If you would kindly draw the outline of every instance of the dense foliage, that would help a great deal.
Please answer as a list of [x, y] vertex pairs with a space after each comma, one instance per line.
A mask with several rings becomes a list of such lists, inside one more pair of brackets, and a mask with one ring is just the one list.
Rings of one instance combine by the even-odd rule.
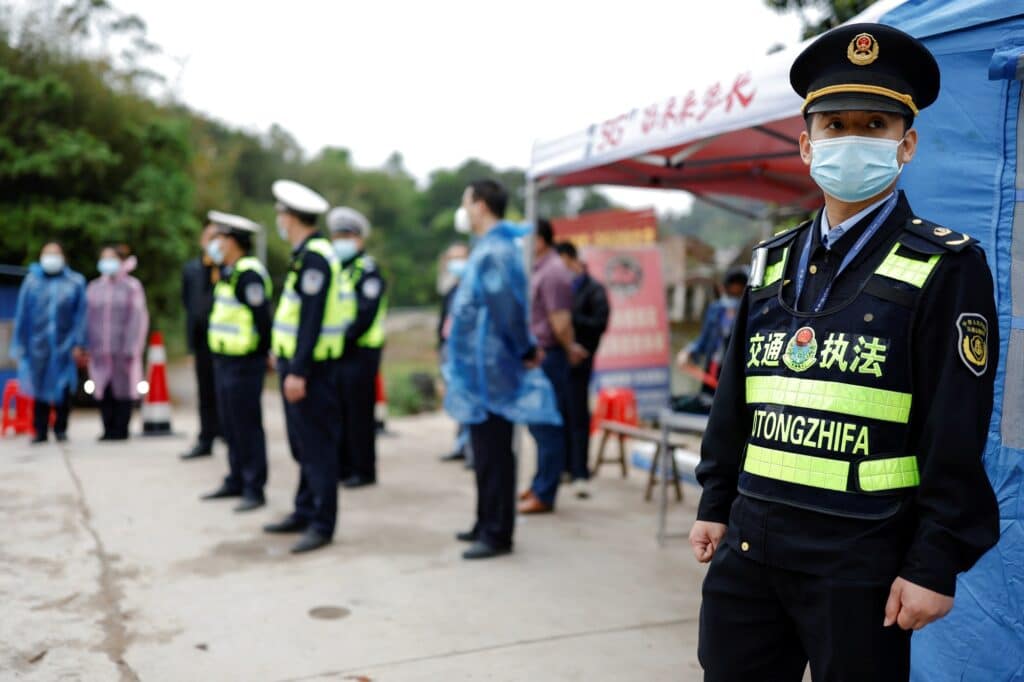
[[[127, 242], [139, 258], [138, 275], [146, 287], [154, 325], [165, 330], [178, 328], [180, 265], [198, 252], [197, 239], [205, 212], [214, 209], [247, 215], [265, 226], [268, 266], [280, 289], [289, 254], [288, 246], [276, 236], [270, 185], [276, 178], [288, 177], [316, 188], [334, 205], [345, 204], [365, 212], [375, 227], [368, 246], [390, 280], [391, 303], [401, 307], [435, 302], [436, 257], [454, 239], [453, 216], [468, 181], [496, 176], [511, 192], [510, 218], [522, 218], [525, 180], [521, 169], [500, 170], [473, 158], [456, 168], [436, 170], [419, 185], [404, 167], [397, 152], [379, 169], [356, 168], [346, 148], [324, 148], [310, 158], [285, 128], [275, 125], [262, 135], [243, 131], [190, 110], [167, 97], [160, 75], [146, 68], [147, 58], [159, 49], [146, 40], [146, 26], [138, 17], [121, 13], [106, 0], [73, 0], [26, 3], [16, 19], [9, 3], [0, 2], [0, 263], [25, 264], [35, 259], [46, 240], [61, 240], [71, 265], [91, 279], [100, 246], [113, 242]], [[546, 190], [539, 199], [540, 215], [555, 216], [610, 207], [612, 203], [600, 192], [589, 190]], [[684, 217], [670, 216], [671, 231], [716, 235], [727, 220], [708, 207], [691, 226], [674, 225]], [[734, 220], [728, 233], [749, 231], [749, 227]]]
[[804, 38], [810, 38], [848, 21], [878, 0], [764, 0], [769, 7], [781, 12], [795, 11], [800, 14], [803, 25]]

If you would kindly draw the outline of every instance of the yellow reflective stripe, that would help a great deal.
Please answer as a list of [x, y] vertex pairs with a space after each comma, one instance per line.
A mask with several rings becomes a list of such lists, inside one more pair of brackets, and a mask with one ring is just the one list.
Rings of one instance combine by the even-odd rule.
[[861, 461], [858, 466], [858, 476], [861, 490], [871, 492], [910, 487], [915, 487], [920, 484], [920, 479], [917, 460], [914, 456]]
[[825, 411], [883, 421], [905, 423], [909, 421], [912, 394], [828, 381], [774, 376], [749, 376], [746, 380], [746, 403], [772, 404]]
[[877, 274], [910, 284], [918, 288], [922, 288], [938, 262], [940, 254], [933, 255], [926, 261], [921, 261], [898, 255], [897, 251], [900, 245], [897, 243], [876, 271]]
[[764, 477], [812, 487], [845, 492], [848, 488], [847, 484], [849, 468], [849, 462], [799, 454], [758, 446], [753, 444], [748, 445], [744, 467], [747, 472]]
[[769, 286], [782, 278], [787, 260], [790, 247], [786, 247], [783, 252], [780, 260], [766, 268], [761, 287]]

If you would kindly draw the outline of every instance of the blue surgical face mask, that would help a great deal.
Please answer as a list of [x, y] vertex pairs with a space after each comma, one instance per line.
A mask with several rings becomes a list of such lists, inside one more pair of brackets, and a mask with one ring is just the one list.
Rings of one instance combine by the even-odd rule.
[[340, 238], [331, 242], [334, 250], [340, 260], [345, 261], [356, 255], [358, 251], [358, 245], [356, 240], [349, 238]]
[[97, 264], [97, 268], [101, 275], [111, 276], [117, 273], [120, 269], [121, 263], [118, 258], [100, 258]]
[[810, 173], [812, 178], [824, 192], [837, 199], [847, 202], [857, 202], [876, 196], [888, 187], [898, 176], [902, 168], [897, 159], [898, 148], [904, 139], [897, 140], [856, 136], [844, 136], [811, 142], [812, 158]]
[[220, 265], [224, 262], [224, 254], [222, 245], [219, 239], [213, 239], [206, 245], [206, 254], [215, 264]]
[[40, 258], [40, 265], [45, 273], [52, 275], [59, 273], [63, 268], [65, 264], [65, 260], [63, 256], [59, 254], [51, 254], [42, 254]]
[[467, 267], [467, 259], [453, 259], [447, 262], [447, 272], [455, 277], [462, 277]]

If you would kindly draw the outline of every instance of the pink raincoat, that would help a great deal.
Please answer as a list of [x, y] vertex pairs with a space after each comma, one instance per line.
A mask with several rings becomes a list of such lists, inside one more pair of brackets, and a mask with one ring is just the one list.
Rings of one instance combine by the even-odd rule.
[[110, 277], [102, 276], [90, 282], [87, 288], [87, 333], [89, 353], [89, 374], [95, 385], [94, 397], [101, 399], [109, 386], [115, 399], [126, 400], [138, 398], [137, 385], [142, 378], [142, 356], [149, 322], [144, 290], [139, 280], [128, 274], [136, 268], [137, 261], [133, 256], [123, 262], [120, 272]]

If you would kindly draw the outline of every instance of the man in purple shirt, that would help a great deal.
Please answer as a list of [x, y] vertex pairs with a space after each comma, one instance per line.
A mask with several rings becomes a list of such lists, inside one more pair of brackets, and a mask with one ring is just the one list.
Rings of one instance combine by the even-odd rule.
[[529, 429], [537, 444], [538, 460], [537, 471], [529, 490], [521, 494], [519, 512], [525, 514], [545, 513], [553, 511], [559, 483], [569, 449], [567, 431], [569, 368], [588, 357], [589, 353], [575, 341], [571, 316], [573, 300], [573, 274], [565, 265], [553, 247], [554, 237], [551, 224], [543, 219], [538, 221], [534, 243], [534, 260], [531, 288], [530, 330], [544, 352], [542, 367], [554, 390], [564, 425], [534, 424]]

